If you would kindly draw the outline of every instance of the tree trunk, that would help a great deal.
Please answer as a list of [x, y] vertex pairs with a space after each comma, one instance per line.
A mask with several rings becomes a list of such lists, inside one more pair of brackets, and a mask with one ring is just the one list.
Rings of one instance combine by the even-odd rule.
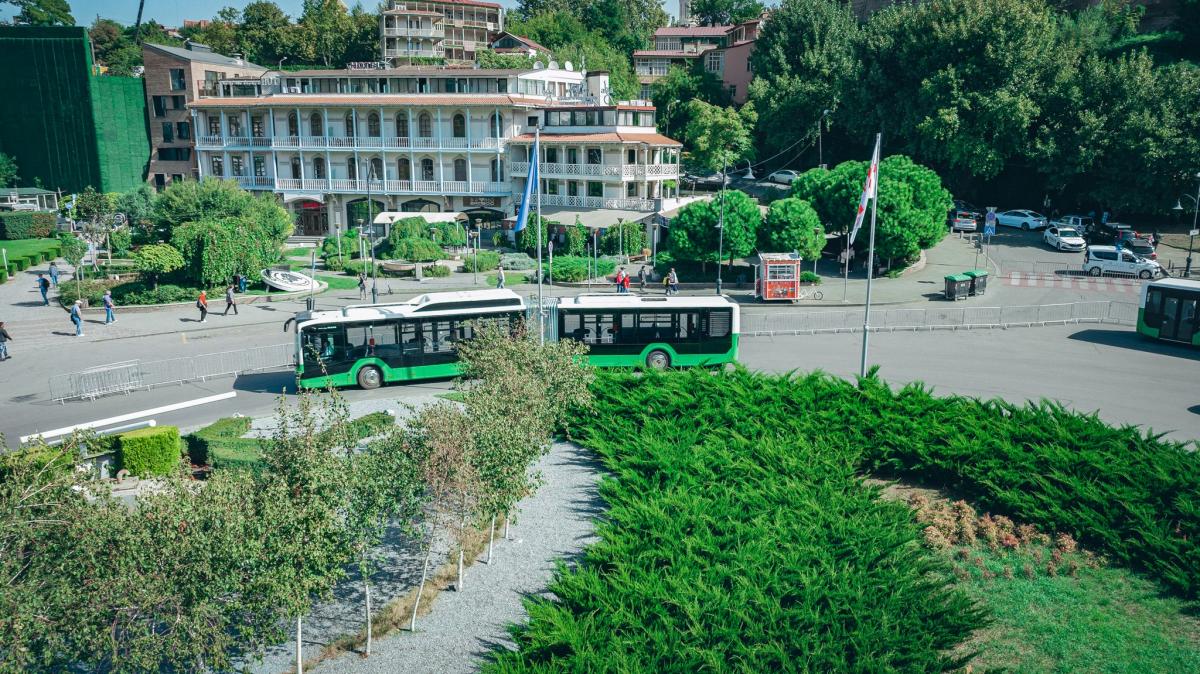
[[296, 674], [303, 674], [302, 636], [302, 617], [298, 616], [296, 622]]
[[432, 549], [434, 534], [435, 530], [431, 529], [427, 550], [427, 554], [423, 564], [422, 575], [418, 590], [418, 594], [413, 606], [410, 622], [410, 632], [415, 632], [415, 625], [421, 597], [426, 583], [428, 567], [432, 554]]
[[364, 567], [360, 567], [360, 571], [364, 587], [365, 599], [366, 641], [365, 653], [368, 658], [371, 652], [372, 638], [372, 619], [371, 600], [369, 578], [362, 570], [365, 566], [365, 552], [363, 558]]
[[509, 532], [509, 516], [507, 512], [504, 521], [504, 540], [511, 540]]
[[492, 515], [489, 537], [488, 554], [486, 563], [490, 565], [492, 560], [493, 547], [494, 543], [494, 537], [496, 525], [496, 514]]

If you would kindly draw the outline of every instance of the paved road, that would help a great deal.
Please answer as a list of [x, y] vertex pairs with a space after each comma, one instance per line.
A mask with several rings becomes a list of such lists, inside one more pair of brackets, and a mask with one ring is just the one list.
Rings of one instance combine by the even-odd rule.
[[[881, 365], [881, 375], [893, 383], [924, 382], [943, 394], [955, 393], [987, 398], [998, 397], [1015, 402], [1043, 398], [1057, 400], [1078, 411], [1097, 412], [1110, 423], [1143, 425], [1181, 440], [1200, 440], [1200, 350], [1143, 340], [1129, 328], [1112, 325], [1076, 325], [1039, 328], [921, 333], [905, 332], [872, 334], [870, 363]], [[776, 372], [819, 369], [846, 377], [858, 374], [861, 335], [831, 335], [744, 339], [741, 359], [748, 367]]]

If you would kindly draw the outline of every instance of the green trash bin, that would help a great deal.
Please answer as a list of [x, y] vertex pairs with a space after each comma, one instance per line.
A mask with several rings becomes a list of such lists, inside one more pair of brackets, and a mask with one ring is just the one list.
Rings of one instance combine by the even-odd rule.
[[970, 295], [984, 295], [986, 290], [989, 275], [986, 270], [977, 269], [964, 272], [964, 275], [971, 278], [971, 282], [969, 292]]
[[944, 291], [946, 299], [953, 300], [966, 299], [970, 291], [971, 277], [964, 274], [945, 275], [945, 289]]

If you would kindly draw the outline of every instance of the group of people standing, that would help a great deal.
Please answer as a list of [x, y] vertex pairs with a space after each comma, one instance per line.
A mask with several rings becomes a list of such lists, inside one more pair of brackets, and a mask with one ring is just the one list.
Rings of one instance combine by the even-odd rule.
[[[675, 269], [671, 268], [662, 280], [665, 294], [670, 295], [678, 294], [679, 279]], [[614, 283], [618, 294], [628, 294], [631, 282], [631, 277], [622, 266], [617, 272]], [[646, 291], [648, 282], [651, 280], [652, 272], [647, 265], [642, 265], [639, 269], [637, 275], [640, 290]]]

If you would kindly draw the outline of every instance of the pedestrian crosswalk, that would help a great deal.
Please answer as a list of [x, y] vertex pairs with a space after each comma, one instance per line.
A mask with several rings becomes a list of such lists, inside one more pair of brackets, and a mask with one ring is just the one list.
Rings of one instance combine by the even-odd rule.
[[1002, 283], [1007, 286], [1037, 288], [1056, 288], [1068, 290], [1115, 293], [1139, 293], [1145, 281], [1139, 279], [1114, 277], [1094, 277], [1082, 275], [1055, 275], [1014, 272], [1009, 272], [1002, 275]]

